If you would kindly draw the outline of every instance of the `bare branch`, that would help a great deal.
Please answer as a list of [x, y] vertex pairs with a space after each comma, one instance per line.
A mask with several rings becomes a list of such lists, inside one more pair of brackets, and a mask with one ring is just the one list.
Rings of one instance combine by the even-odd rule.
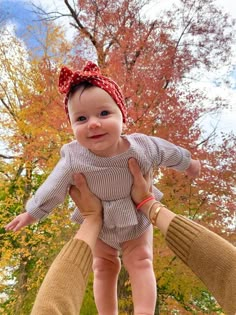
[[208, 141], [216, 136], [216, 132], [218, 125], [219, 121], [214, 127], [214, 128], [210, 134], [204, 139], [193, 147], [193, 149], [195, 149], [205, 143], [205, 144], [209, 142]]
[[79, 13], [75, 12], [77, 11], [71, 7], [68, 0], [64, 0], [65, 3], [71, 14], [71, 16], [74, 20], [77, 23], [75, 24], [73, 23], [72, 25], [79, 30], [88, 38], [90, 39], [93, 45], [97, 48], [97, 43], [94, 37], [86, 28], [81, 22], [79, 18]]
[[8, 107], [8, 105], [2, 97], [0, 100], [3, 105], [7, 110], [12, 117], [15, 121], [16, 122], [17, 122], [17, 118], [14, 112], [10, 107], [9, 105]]
[[5, 159], [13, 159], [18, 158], [16, 156], [12, 156], [3, 154], [0, 153], [0, 157], [4, 158]]
[[69, 17], [72, 15], [68, 14], [67, 14], [56, 11], [51, 11], [49, 12], [45, 11], [42, 7], [35, 5], [37, 4], [32, 3], [31, 5], [35, 10], [32, 11], [37, 14], [37, 15], [41, 17], [37, 20], [35, 21], [54, 21], [60, 18]]

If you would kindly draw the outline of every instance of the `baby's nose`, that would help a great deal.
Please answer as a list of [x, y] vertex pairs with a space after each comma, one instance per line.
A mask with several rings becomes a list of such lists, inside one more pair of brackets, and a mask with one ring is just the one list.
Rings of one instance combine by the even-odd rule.
[[95, 128], [99, 127], [101, 126], [101, 122], [100, 122], [99, 118], [94, 117], [89, 119], [88, 128], [92, 129]]

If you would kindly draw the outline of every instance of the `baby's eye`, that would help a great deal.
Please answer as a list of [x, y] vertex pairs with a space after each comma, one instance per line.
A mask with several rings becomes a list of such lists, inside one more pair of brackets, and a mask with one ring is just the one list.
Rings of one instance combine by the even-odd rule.
[[84, 116], [79, 116], [77, 119], [77, 121], [81, 122], [86, 120], [86, 117]]
[[109, 111], [105, 110], [103, 110], [100, 115], [102, 116], [106, 116], [109, 115]]

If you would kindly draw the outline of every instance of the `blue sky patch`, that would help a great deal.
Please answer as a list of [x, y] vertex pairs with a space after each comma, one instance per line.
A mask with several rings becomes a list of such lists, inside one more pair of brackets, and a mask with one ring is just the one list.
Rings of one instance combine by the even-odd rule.
[[[15, 25], [15, 30], [17, 37], [25, 40], [26, 46], [30, 49], [38, 48], [38, 40], [43, 40], [43, 36], [45, 36], [46, 32], [46, 26], [43, 26], [41, 21], [39, 21], [39, 18], [35, 12], [33, 12], [34, 8], [29, 4], [22, 1], [6, 0], [0, 0], [0, 4], [1, 10], [0, 8], [2, 18], [5, 23], [9, 22]], [[36, 26], [40, 27], [42, 31], [36, 35], [33, 31], [31, 35], [27, 40], [23, 37], [25, 33], [28, 26]], [[44, 27], [45, 31], [42, 30], [42, 27]], [[39, 35], [42, 38], [38, 38]]]

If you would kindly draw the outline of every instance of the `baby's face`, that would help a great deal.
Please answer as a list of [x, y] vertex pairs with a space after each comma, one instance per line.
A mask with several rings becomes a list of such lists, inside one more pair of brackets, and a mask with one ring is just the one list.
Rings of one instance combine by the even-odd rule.
[[119, 108], [111, 96], [107, 92], [100, 88], [94, 86], [83, 90], [83, 88], [77, 90], [71, 98], [68, 105], [69, 115], [75, 137], [80, 144], [85, 147], [98, 156], [112, 156], [119, 153], [121, 141], [121, 134], [123, 125], [122, 120], [123, 122], [122, 114]]

